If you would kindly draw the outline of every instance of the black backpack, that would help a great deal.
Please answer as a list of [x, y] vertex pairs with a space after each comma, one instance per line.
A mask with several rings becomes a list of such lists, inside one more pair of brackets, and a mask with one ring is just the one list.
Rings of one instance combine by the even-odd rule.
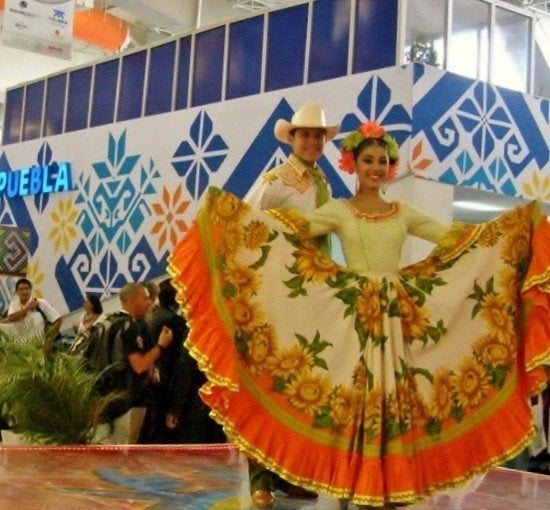
[[127, 313], [118, 311], [110, 314], [102, 320], [95, 323], [90, 329], [86, 339], [81, 342], [77, 352], [73, 349], [74, 354], [80, 353], [84, 358], [90, 371], [101, 375], [98, 381], [97, 389], [104, 394], [109, 392], [126, 388], [126, 380], [125, 375], [126, 367], [124, 361], [115, 361], [114, 356], [114, 344], [117, 333], [128, 328], [131, 324], [133, 319]]

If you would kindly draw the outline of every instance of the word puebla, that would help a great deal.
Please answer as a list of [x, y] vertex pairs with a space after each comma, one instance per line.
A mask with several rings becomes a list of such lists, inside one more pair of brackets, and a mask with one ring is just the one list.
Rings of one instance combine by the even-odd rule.
[[72, 190], [71, 168], [69, 163], [53, 163], [48, 165], [40, 166], [37, 165], [15, 171], [0, 172], [0, 195], [5, 195], [9, 198], [20, 196], [32, 195], [42, 193], [46, 194]]

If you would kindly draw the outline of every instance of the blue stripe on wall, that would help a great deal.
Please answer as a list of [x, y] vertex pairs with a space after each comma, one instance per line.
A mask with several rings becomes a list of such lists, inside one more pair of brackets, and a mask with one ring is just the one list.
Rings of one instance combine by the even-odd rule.
[[130, 120], [141, 117], [143, 98], [145, 71], [147, 56], [146, 50], [128, 55], [123, 58], [120, 85], [120, 90], [117, 117], [118, 121]]
[[308, 4], [298, 6], [268, 13], [269, 19], [265, 91], [270, 91], [300, 85], [304, 82], [304, 70], [308, 9]]
[[25, 114], [23, 126], [23, 140], [31, 140], [40, 137], [41, 135], [42, 110], [45, 90], [45, 81], [38, 82], [28, 85], [25, 100]]
[[348, 52], [350, 29], [350, 0], [340, 0], [336, 2], [332, 0], [317, 0], [313, 5], [313, 11], [308, 82], [315, 82], [347, 75]]
[[92, 127], [107, 124], [114, 122], [114, 116], [116, 100], [116, 95], [118, 75], [120, 60], [118, 59], [105, 62], [97, 65], [95, 71], [91, 118], [90, 124]]
[[67, 78], [67, 74], [62, 74], [50, 77], [47, 81], [46, 102], [45, 113], [44, 136], [50, 136], [62, 133], [63, 129], [63, 116], [66, 93]]
[[215, 102], [222, 100], [222, 82], [224, 58], [225, 25], [200, 33], [196, 34], [195, 62], [194, 62], [192, 107]]
[[172, 95], [175, 66], [176, 42], [172, 42], [159, 46], [151, 48], [150, 53], [147, 96], [146, 100], [145, 115], [152, 115], [171, 111], [172, 103]]
[[354, 74], [383, 68], [395, 65], [396, 56], [398, 10], [398, 0], [357, 0], [354, 52], [353, 69]]
[[263, 29], [264, 16], [257, 16], [230, 25], [229, 32], [229, 42], [226, 98], [231, 99], [259, 93], [261, 86], [261, 76]]
[[76, 70], [70, 73], [68, 99], [66, 119], [66, 131], [69, 132], [87, 128], [88, 112], [90, 97], [92, 72], [92, 68], [89, 67]]
[[176, 95], [176, 100], [175, 109], [177, 110], [187, 108], [188, 104], [189, 83], [191, 52], [191, 37], [187, 36], [178, 41], [178, 50], [179, 50], [177, 62]]

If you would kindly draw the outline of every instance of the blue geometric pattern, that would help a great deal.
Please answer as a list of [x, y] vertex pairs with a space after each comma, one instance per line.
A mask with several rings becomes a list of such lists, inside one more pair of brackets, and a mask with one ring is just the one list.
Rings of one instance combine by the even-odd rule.
[[226, 157], [228, 148], [221, 136], [213, 134], [213, 122], [203, 109], [197, 116], [191, 126], [188, 140], [182, 141], [174, 154], [172, 164], [179, 176], [186, 179], [186, 188], [195, 200], [199, 200], [208, 186], [211, 174], [218, 171]]
[[64, 280], [62, 291], [70, 309], [80, 306], [82, 301], [81, 289], [107, 296], [116, 295], [123, 285], [131, 281], [143, 281], [164, 274], [167, 252], [157, 255], [151, 247], [143, 227], [151, 214], [150, 199], [157, 191], [155, 183], [162, 176], [153, 161], [140, 165], [142, 156], [127, 154], [126, 141], [126, 130], [117, 139], [109, 132], [106, 160], [91, 164], [96, 178], [84, 171], [76, 179], [77, 194], [75, 204], [81, 206], [77, 220], [83, 239], [68, 260], [61, 256], [56, 267], [56, 274]]
[[547, 100], [532, 98], [526, 95], [442, 71], [423, 67], [416, 64], [414, 71], [414, 96], [420, 98], [413, 106], [413, 144], [422, 144], [426, 153], [435, 155], [436, 161], [421, 174], [425, 177], [443, 182], [493, 191], [512, 196], [524, 196], [522, 185], [534, 175], [548, 171], [550, 145], [548, 141], [549, 125]]

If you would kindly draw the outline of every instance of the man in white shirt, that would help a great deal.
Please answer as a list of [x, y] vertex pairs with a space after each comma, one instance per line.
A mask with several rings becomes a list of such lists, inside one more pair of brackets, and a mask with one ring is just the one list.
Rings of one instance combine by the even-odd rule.
[[[306, 103], [295, 113], [290, 122], [280, 119], [276, 122], [274, 129], [275, 136], [280, 142], [291, 145], [292, 152], [287, 161], [267, 172], [257, 180], [243, 200], [249, 204], [263, 210], [278, 207], [293, 208], [303, 212], [310, 212], [327, 202], [331, 194], [327, 179], [317, 163], [323, 152], [325, 143], [333, 138], [339, 132], [339, 125], [327, 125], [324, 112], [317, 103]], [[274, 503], [274, 491], [279, 490], [292, 497], [303, 498], [316, 498], [317, 494], [287, 482], [274, 473], [249, 459], [249, 469], [250, 491], [254, 506], [258, 508], [271, 508]], [[320, 248], [328, 254], [328, 243]]]
[[58, 311], [45, 299], [35, 298], [32, 294], [32, 284], [27, 278], [21, 278], [16, 282], [15, 289], [16, 294], [11, 302], [7, 312], [7, 316], [2, 322], [2, 331], [14, 340], [45, 336], [45, 341], [52, 342], [58, 336], [62, 322], [62, 318]]

